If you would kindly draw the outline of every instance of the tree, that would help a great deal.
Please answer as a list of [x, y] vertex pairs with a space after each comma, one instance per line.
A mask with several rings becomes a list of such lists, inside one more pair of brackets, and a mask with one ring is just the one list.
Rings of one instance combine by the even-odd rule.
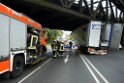
[[53, 29], [46, 28], [44, 29], [45, 33], [45, 37], [47, 41], [47, 43], [51, 43], [52, 41], [57, 39], [58, 37], [62, 37], [63, 33], [61, 30]]

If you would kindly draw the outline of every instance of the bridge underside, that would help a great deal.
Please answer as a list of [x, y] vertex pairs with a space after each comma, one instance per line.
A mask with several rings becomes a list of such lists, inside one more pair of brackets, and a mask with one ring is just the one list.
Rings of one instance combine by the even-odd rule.
[[[33, 4], [29, 2], [16, 0], [17, 1], [12, 0], [14, 1], [10, 0], [2, 0], [4, 1], [0, 1], [2, 3], [17, 11], [21, 13], [23, 13], [28, 16], [40, 23], [41, 23], [43, 27], [48, 27], [54, 29], [70, 30], [71, 31], [75, 29], [77, 27], [81, 26], [83, 24], [87, 23], [90, 18], [86, 16], [79, 14], [73, 11], [68, 10], [64, 8], [58, 6], [58, 7], [59, 8], [51, 9], [48, 7], [43, 6], [43, 5], [42, 3], [41, 5], [36, 3], [37, 4], [33, 3]], [[43, 3], [46, 5], [48, 5], [47, 3]], [[57, 7], [56, 5], [52, 5], [56, 7]]]
[[[73, 2], [77, 0], [1, 0], [0, 2], [17, 11], [18, 12], [23, 13], [28, 16], [40, 23], [41, 23], [43, 27], [49, 27], [47, 28], [57, 29], [68, 30], [72, 31], [78, 27], [89, 22], [91, 20], [112, 21], [110, 22], [123, 22], [124, 20], [124, 12], [123, 14], [124, 8], [123, 10], [124, 5], [124, 1], [122, 0], [101, 0], [94, 2], [93, 1], [95, 0], [90, 0], [90, 3], [88, 2], [89, 0], [79, 0], [78, 4], [77, 4]], [[121, 10], [119, 17], [117, 17], [117, 13], [118, 13], [116, 10], [116, 16], [113, 11], [113, 7], [112, 3], [114, 3], [117, 7], [117, 8]], [[103, 2], [106, 1], [106, 7], [103, 7], [102, 2]], [[98, 4], [98, 6], [96, 7], [93, 6], [96, 4]], [[111, 11], [111, 14], [107, 14], [110, 13], [107, 11]], [[95, 8], [97, 9], [94, 9]]]

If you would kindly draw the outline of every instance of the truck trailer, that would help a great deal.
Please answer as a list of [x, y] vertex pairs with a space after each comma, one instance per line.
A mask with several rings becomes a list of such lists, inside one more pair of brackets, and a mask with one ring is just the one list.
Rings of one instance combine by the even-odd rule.
[[88, 53], [93, 54], [97, 53], [97, 50], [103, 49], [104, 46], [104, 48], [108, 47], [108, 46], [110, 42], [111, 28], [111, 24], [104, 24], [100, 21], [91, 21], [90, 23], [82, 26], [73, 31], [72, 36], [79, 48], [84, 52]]
[[43, 34], [43, 30], [41, 25], [35, 21], [31, 19], [25, 15], [17, 12], [6, 6], [0, 3], [0, 38], [0, 75], [4, 73], [9, 73], [11, 78], [16, 78], [20, 76], [23, 71], [25, 65], [30, 64], [34, 64], [38, 62], [44, 58], [43, 54], [46, 49], [46, 42], [44, 36], [41, 34]]

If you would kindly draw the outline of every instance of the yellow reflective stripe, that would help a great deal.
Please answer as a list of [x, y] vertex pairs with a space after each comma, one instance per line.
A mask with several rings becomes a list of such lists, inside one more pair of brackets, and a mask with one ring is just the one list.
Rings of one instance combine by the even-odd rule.
[[55, 49], [56, 51], [57, 47], [56, 44], [55, 46], [54, 44], [53, 49]]
[[37, 56], [34, 56], [34, 58], [37, 58]]
[[60, 51], [64, 51], [64, 46], [61, 46], [60, 49]]
[[28, 49], [35, 49], [36, 51], [36, 47], [28, 47]]
[[32, 54], [31, 56], [30, 54], [29, 58], [33, 58]]
[[31, 40], [30, 47], [32, 47], [33, 39], [35, 36], [36, 40], [36, 44], [38, 40], [38, 36], [34, 35], [32, 35]]

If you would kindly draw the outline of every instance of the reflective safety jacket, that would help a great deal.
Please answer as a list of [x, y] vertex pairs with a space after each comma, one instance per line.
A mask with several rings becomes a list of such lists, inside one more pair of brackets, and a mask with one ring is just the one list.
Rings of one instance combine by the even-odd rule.
[[51, 46], [53, 51], [56, 51], [57, 50], [57, 46], [56, 43], [52, 43], [52, 45]]
[[64, 44], [60, 44], [60, 51], [64, 51]]

